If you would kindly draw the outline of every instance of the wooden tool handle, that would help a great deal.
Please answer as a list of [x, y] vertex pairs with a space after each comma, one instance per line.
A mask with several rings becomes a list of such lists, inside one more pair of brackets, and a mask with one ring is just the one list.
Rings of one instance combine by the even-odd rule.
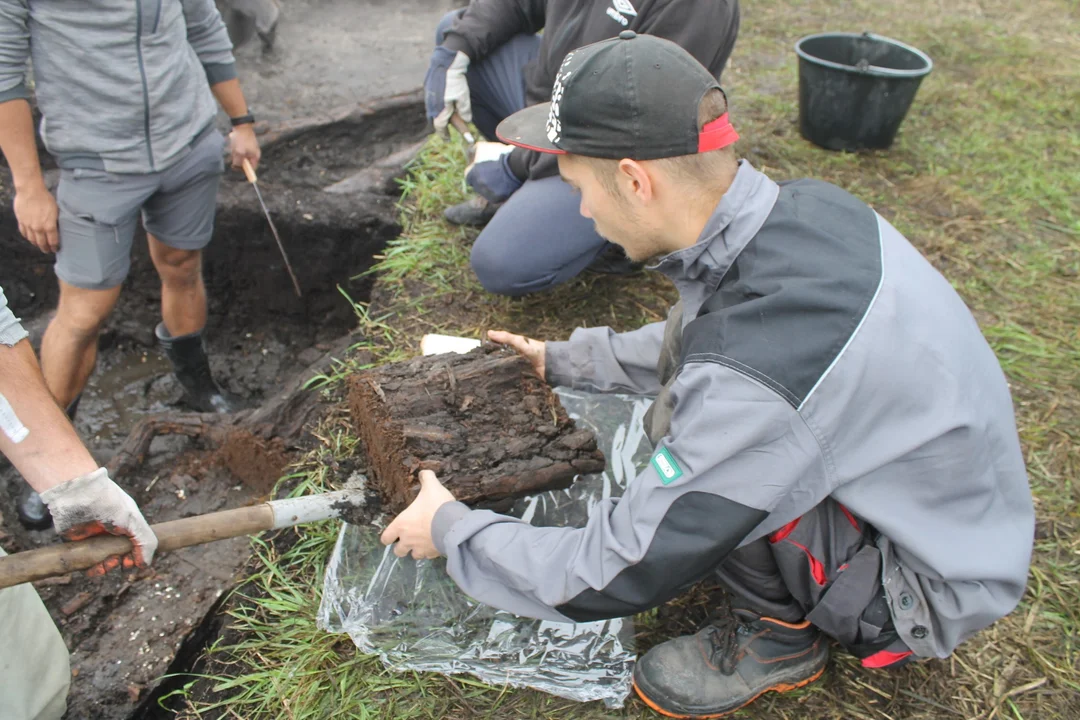
[[472, 145], [475, 141], [475, 140], [469, 129], [468, 123], [456, 112], [451, 115], [450, 122], [456, 128], [468, 144]]
[[253, 184], [257, 182], [257, 176], [255, 171], [248, 159], [244, 158], [242, 162], [243, 170], [249, 183]]
[[[57, 544], [0, 558], [0, 589], [28, 582], [88, 569], [113, 556], [126, 554], [132, 550], [132, 543], [126, 536], [98, 536], [82, 541]], [[259, 505], [228, 510], [165, 522], [151, 526], [158, 539], [158, 553], [218, 540], [260, 532], [274, 527], [274, 512], [270, 505], [264, 503]]]

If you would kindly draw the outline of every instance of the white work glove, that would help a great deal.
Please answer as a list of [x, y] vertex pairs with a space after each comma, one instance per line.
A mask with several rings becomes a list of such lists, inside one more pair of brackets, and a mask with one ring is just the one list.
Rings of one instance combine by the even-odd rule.
[[[427, 99], [428, 111], [433, 123], [435, 131], [445, 136], [452, 117], [455, 113], [467, 122], [472, 122], [471, 99], [466, 75], [471, 58], [458, 50], [451, 59], [447, 48], [439, 47], [433, 56], [431, 67], [425, 83], [427, 92], [436, 96], [441, 92], [441, 97], [432, 97]], [[449, 59], [449, 65], [444, 63]]]
[[110, 479], [104, 467], [95, 471], [63, 483], [40, 493], [41, 499], [48, 505], [56, 532], [66, 539], [76, 541], [102, 534], [124, 535], [130, 537], [135, 548], [128, 555], [111, 557], [88, 571], [91, 576], [101, 575], [121, 565], [125, 568], [149, 566], [159, 542], [133, 499]]

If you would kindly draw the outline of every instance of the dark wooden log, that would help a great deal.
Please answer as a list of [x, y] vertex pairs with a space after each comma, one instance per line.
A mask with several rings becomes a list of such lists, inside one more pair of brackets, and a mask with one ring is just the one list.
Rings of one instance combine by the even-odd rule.
[[492, 501], [568, 486], [576, 475], [602, 471], [606, 463], [591, 431], [576, 428], [554, 393], [519, 355], [490, 344], [466, 354], [422, 357], [358, 373], [349, 379], [348, 403], [354, 423], [368, 454], [369, 479], [376, 484], [388, 511], [398, 513], [416, 496], [416, 475], [421, 468], [433, 470], [458, 500], [469, 503]]

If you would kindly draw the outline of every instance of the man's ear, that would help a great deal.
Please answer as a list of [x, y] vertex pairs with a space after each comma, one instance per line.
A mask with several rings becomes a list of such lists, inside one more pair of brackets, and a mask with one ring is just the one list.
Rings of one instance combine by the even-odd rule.
[[655, 191], [652, 177], [646, 167], [633, 159], [621, 159], [618, 166], [620, 174], [620, 184], [640, 203], [645, 204], [652, 201]]
[[555, 155], [560, 174], [563, 174], [564, 170], [570, 166], [571, 160], [569, 155], [562, 154], [564, 155]]

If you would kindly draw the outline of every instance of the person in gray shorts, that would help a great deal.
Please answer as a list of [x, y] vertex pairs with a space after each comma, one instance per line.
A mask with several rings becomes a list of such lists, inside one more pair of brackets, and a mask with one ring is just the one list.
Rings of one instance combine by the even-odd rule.
[[[162, 322], [155, 331], [185, 392], [186, 404], [202, 412], [227, 412], [235, 409], [211, 377], [201, 335], [207, 318], [206, 293], [201, 274], [201, 251], [211, 239], [225, 140], [215, 127], [218, 102], [232, 120], [231, 165], [238, 169], [245, 159], [258, 166], [260, 151], [249, 112], [238, 81], [229, 36], [213, 0], [98, 0], [92, 13], [77, 4], [0, 0], [0, 145], [12, 173], [15, 190], [14, 209], [20, 232], [44, 253], [55, 253], [60, 292], [59, 306], [42, 339], [41, 361], [46, 383], [59, 404], [72, 414], [95, 363], [98, 335], [116, 303], [129, 268], [132, 243], [140, 216], [147, 233], [151, 257], [162, 281]], [[26, 78], [31, 59], [44, 143], [62, 171], [55, 199], [45, 187], [38, 158]], [[48, 526], [48, 513], [33, 495], [21, 507], [24, 524]]]

